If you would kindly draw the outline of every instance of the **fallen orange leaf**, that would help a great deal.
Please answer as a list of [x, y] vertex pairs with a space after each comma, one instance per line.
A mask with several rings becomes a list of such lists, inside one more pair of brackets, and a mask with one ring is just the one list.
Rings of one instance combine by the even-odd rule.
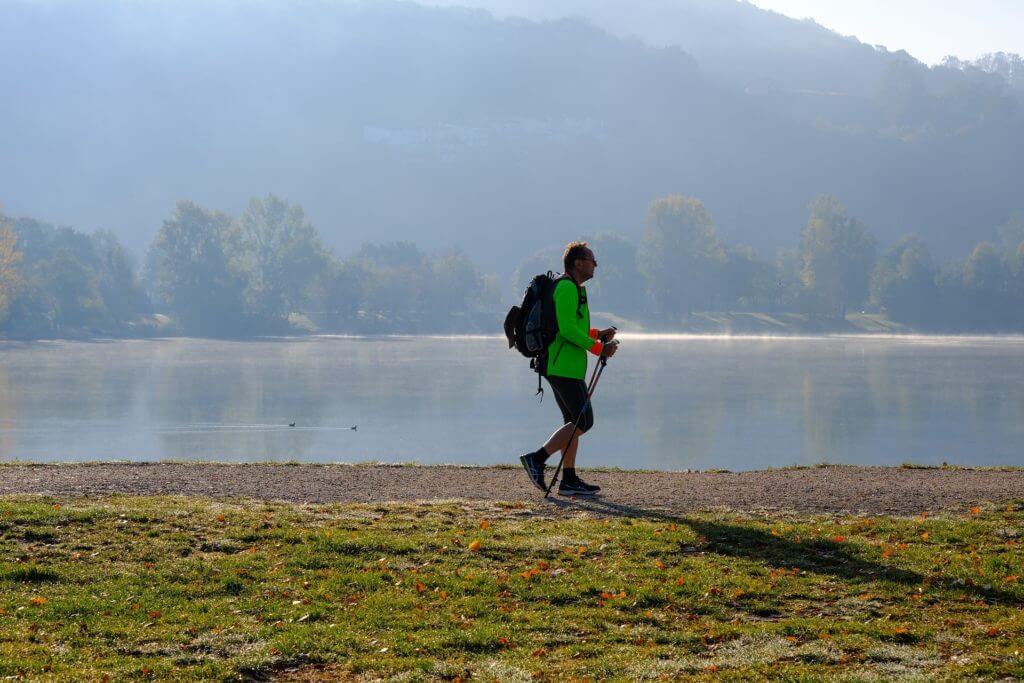
[[847, 540], [845, 536], [839, 535], [835, 535], [832, 540], [836, 543], [843, 543]]
[[972, 507], [969, 512], [973, 515], [979, 515], [981, 511], [979, 507]]
[[481, 542], [478, 540], [473, 540], [468, 546], [469, 550], [475, 552], [480, 550], [481, 546]]
[[416, 582], [418, 583], [415, 584], [415, 588], [418, 593], [421, 593], [425, 591], [426, 587], [423, 583]]
[[36, 596], [31, 598], [29, 602], [33, 605], [42, 605], [47, 603], [49, 601], [44, 597]]
[[480, 529], [485, 530], [489, 528], [490, 524], [489, 520], [485, 519], [480, 523]]
[[928, 540], [930, 535], [929, 532], [923, 532], [921, 535], [922, 540]]
[[665, 564], [663, 561], [659, 560], [655, 562], [655, 567], [660, 570], [664, 570], [665, 568]]

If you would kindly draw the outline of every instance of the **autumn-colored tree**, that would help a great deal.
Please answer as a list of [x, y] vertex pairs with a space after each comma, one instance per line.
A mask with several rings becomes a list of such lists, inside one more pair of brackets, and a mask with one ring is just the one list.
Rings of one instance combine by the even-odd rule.
[[22, 260], [22, 253], [17, 250], [17, 235], [14, 230], [4, 217], [0, 214], [0, 323], [6, 318], [10, 305], [22, 283], [17, 267], [18, 263]]

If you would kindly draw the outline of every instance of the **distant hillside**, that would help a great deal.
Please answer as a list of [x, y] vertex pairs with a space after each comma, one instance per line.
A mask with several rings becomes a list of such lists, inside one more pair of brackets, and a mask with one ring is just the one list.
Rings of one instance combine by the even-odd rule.
[[770, 85], [793, 91], [821, 91], [866, 96], [872, 95], [887, 61], [887, 54], [852, 38], [839, 35], [811, 21], [800, 21], [736, 0], [635, 0], [627, 3], [620, 0], [420, 0], [421, 4], [440, 6], [473, 6], [487, 9], [502, 17], [520, 17], [537, 21], [548, 21], [574, 17], [586, 20], [620, 38], [636, 37], [653, 46], [678, 46], [696, 58], [705, 73], [744, 87], [753, 84]]
[[33, 2], [14, 0], [0, 4], [0, 93], [0, 197], [9, 210], [86, 229], [109, 227], [137, 250], [146, 246], [179, 197], [238, 213], [249, 196], [271, 191], [302, 204], [327, 241], [346, 253], [366, 241], [412, 239], [429, 248], [458, 244], [483, 266], [507, 270], [540, 246], [605, 229], [637, 235], [650, 200], [675, 191], [703, 199], [725, 238], [768, 250], [795, 244], [810, 200], [823, 191], [836, 194], [886, 242], [917, 231], [939, 257], [963, 254], [1021, 206], [1024, 117], [1005, 76], [962, 65], [928, 69], [905, 54], [881, 52], [806, 22], [797, 22], [741, 4], [704, 0], [619, 2], [634, 20], [621, 31], [641, 35], [647, 42], [606, 33], [595, 19], [534, 22], [459, 8], [439, 9], [400, 3], [283, 2], [241, 3]]

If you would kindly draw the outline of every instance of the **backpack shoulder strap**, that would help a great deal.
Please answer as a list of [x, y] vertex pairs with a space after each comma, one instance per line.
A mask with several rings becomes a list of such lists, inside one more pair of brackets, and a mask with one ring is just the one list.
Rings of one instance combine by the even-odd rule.
[[585, 297], [583, 295], [583, 287], [577, 283], [568, 274], [562, 273], [555, 281], [556, 287], [559, 281], [566, 280], [571, 282], [575, 285], [577, 294], [577, 301], [576, 314], [580, 318], [582, 306], [585, 301]]

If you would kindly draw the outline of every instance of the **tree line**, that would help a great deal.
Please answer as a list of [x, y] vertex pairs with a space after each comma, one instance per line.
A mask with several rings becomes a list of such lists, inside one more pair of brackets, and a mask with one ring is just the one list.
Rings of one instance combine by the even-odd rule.
[[[667, 327], [684, 326], [691, 313], [724, 311], [802, 314], [812, 324], [841, 328], [848, 312], [870, 311], [923, 331], [941, 332], [964, 331], [996, 332], [1024, 330], [1024, 214], [1015, 211], [999, 230], [1002, 244], [978, 243], [966, 258], [937, 265], [922, 238], [909, 234], [879, 256], [877, 238], [836, 197], [824, 194], [813, 201], [797, 247], [779, 250], [774, 258], [765, 258], [752, 248], [724, 243], [710, 213], [699, 199], [676, 195], [656, 199], [648, 209], [645, 230], [638, 244], [610, 231], [589, 238], [600, 264], [591, 288], [597, 308]], [[558, 247], [551, 247], [523, 261], [516, 272], [515, 281], [528, 281], [530, 274], [557, 260]]]
[[[111, 232], [100, 230], [91, 235], [27, 218], [0, 218], [0, 334], [16, 337], [183, 334], [236, 337], [321, 332], [495, 332], [502, 309], [536, 273], [560, 268], [561, 246], [544, 249], [520, 263], [508, 288], [456, 250], [430, 255], [412, 242], [371, 243], [344, 259], [334, 257], [300, 207], [272, 195], [253, 199], [237, 218], [182, 200], [163, 224], [139, 264]], [[696, 198], [674, 195], [655, 200], [648, 209], [645, 229], [638, 243], [610, 231], [589, 238], [601, 265], [590, 287], [598, 309], [668, 327], [684, 327], [692, 313], [714, 311], [797, 313], [822, 326], [841, 326], [848, 312], [869, 310], [923, 331], [1019, 331], [1024, 328], [1024, 215], [1016, 211], [1000, 229], [1001, 244], [979, 243], [966, 258], [937, 265], [921, 237], [908, 235], [879, 256], [876, 237], [835, 196], [822, 195], [812, 202], [797, 245], [766, 259], [752, 248], [724, 243], [709, 210]]]
[[501, 300], [496, 277], [484, 274], [458, 250], [430, 255], [411, 242], [372, 243], [342, 261], [334, 257], [300, 207], [272, 195], [253, 199], [238, 218], [182, 200], [160, 228], [141, 263], [137, 263], [110, 232], [100, 230], [91, 236], [67, 227], [55, 227], [30, 218], [0, 219], [0, 333], [20, 337], [175, 334], [233, 337], [320, 332], [447, 332], [481, 330], [490, 325]]

